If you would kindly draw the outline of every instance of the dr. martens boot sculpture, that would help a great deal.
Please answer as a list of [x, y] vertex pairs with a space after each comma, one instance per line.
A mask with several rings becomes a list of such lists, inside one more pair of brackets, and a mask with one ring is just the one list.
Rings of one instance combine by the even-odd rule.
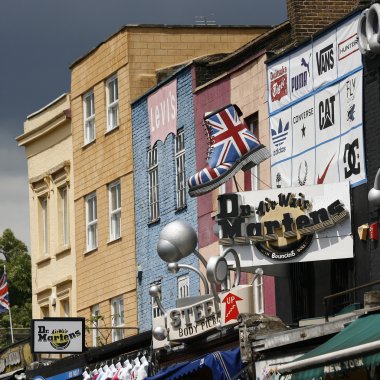
[[238, 106], [234, 105], [229, 105], [221, 109], [207, 115], [203, 118], [207, 134], [209, 146], [207, 154], [207, 158], [206, 167], [188, 179], [188, 183], [190, 196], [195, 197], [207, 193], [225, 183], [241, 169], [245, 171], [249, 169], [270, 157], [270, 150], [260, 143], [258, 139], [248, 129], [245, 123], [240, 121], [240, 117], [242, 113]]

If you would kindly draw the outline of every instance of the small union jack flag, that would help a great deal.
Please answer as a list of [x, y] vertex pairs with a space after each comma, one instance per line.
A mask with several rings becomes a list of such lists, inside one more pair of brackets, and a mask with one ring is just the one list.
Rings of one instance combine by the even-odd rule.
[[7, 280], [6, 273], [4, 270], [4, 272], [0, 279], [0, 313], [4, 312], [9, 311], [10, 307], [9, 298], [8, 285]]

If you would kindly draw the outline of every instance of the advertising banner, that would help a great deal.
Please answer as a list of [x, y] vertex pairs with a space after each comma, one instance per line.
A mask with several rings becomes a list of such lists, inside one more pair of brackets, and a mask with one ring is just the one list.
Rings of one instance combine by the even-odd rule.
[[[362, 96], [363, 82], [362, 59], [358, 46], [357, 27], [359, 14], [319, 37], [313, 42], [281, 58], [268, 66], [268, 82], [271, 142], [271, 167], [272, 187], [281, 188], [348, 181], [353, 187], [366, 182], [363, 130], [363, 100]], [[280, 99], [272, 96], [274, 75], [282, 68], [287, 74], [288, 91]]]
[[35, 353], [79, 353], [83, 352], [85, 345], [85, 322], [84, 318], [46, 318], [42, 320], [32, 320], [32, 351]]
[[149, 117], [150, 137], [151, 146], [152, 148], [156, 141], [160, 140], [164, 142], [168, 134], [172, 133], [176, 135], [177, 125], [177, 78], [168, 84], [162, 87], [148, 97], [148, 111]]
[[226, 250], [232, 247], [239, 253], [242, 268], [274, 264], [339, 259], [353, 257], [353, 242], [350, 218], [351, 213], [350, 204], [350, 188], [347, 182], [331, 184], [307, 186], [303, 187], [301, 192], [299, 187], [235, 193], [219, 195], [219, 212], [217, 216], [217, 222], [219, 226], [219, 244]]

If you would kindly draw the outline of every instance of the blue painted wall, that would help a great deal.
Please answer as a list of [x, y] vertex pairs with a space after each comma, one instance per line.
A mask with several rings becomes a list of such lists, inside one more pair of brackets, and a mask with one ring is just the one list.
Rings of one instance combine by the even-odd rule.
[[[160, 231], [169, 223], [177, 219], [185, 220], [190, 223], [197, 233], [197, 202], [187, 194], [187, 207], [180, 211], [176, 211], [175, 145], [175, 138], [171, 133], [163, 143], [159, 140], [157, 144], [158, 156], [158, 172], [160, 221], [149, 225], [147, 154], [150, 143], [149, 124], [147, 104], [147, 95], [132, 104], [132, 115], [134, 166], [135, 225], [136, 233], [136, 263], [142, 267], [143, 273], [141, 284], [137, 283], [139, 328], [141, 332], [151, 329], [152, 325], [151, 301], [149, 293], [150, 286], [153, 282], [161, 280], [162, 292], [162, 302], [165, 309], [174, 307], [177, 296], [177, 277], [186, 274], [190, 274], [190, 296], [195, 296], [200, 294], [199, 278], [195, 273], [181, 270], [176, 275], [168, 273], [166, 265], [158, 256], [156, 248]], [[196, 172], [194, 117], [191, 68], [186, 68], [176, 74], [177, 82], [177, 128], [184, 128], [185, 138], [185, 156], [186, 178]], [[180, 262], [199, 267], [198, 260], [193, 254]]]

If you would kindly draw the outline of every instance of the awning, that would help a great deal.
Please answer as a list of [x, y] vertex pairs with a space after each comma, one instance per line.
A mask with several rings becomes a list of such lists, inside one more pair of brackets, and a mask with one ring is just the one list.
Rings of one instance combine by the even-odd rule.
[[175, 380], [187, 375], [194, 373], [206, 367], [211, 369], [213, 376], [213, 380], [230, 380], [235, 375], [241, 371], [243, 367], [240, 354], [240, 348], [236, 348], [236, 349], [224, 351], [219, 351], [209, 354], [208, 354], [193, 361], [184, 362], [172, 365], [162, 370], [152, 377], [148, 377], [147, 380]]
[[357, 319], [328, 341], [290, 363], [282, 365], [277, 368], [277, 372], [281, 373], [283, 379], [301, 380], [322, 379], [328, 375], [332, 377], [339, 374], [343, 374], [353, 370], [366, 367], [368, 368], [374, 364], [380, 364], [380, 314], [370, 314]]

